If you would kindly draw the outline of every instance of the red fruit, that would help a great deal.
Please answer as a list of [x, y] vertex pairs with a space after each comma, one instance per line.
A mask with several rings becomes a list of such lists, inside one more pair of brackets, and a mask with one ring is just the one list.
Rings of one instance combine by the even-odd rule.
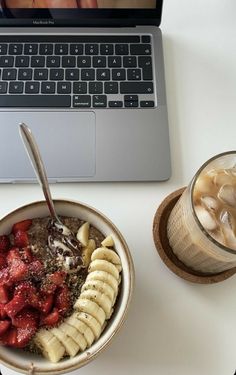
[[1, 304], [5, 304], [9, 302], [9, 297], [8, 292], [6, 286], [2, 285], [0, 287], [0, 302]]
[[19, 259], [14, 259], [16, 260], [13, 260], [9, 268], [9, 272], [10, 278], [13, 282], [15, 282], [23, 280], [27, 278], [29, 273], [28, 265], [23, 262], [23, 261]]
[[14, 295], [13, 299], [5, 305], [4, 309], [7, 315], [11, 318], [12, 318], [27, 305], [27, 303], [23, 297], [23, 296], [19, 294], [15, 294], [17, 295]]
[[0, 252], [4, 252], [8, 250], [10, 246], [10, 241], [8, 237], [9, 236], [3, 235], [1, 235], [0, 238]]
[[0, 302], [0, 319], [5, 319], [7, 316], [5, 309], [5, 304], [1, 304]]
[[36, 308], [40, 308], [40, 302], [38, 297], [36, 288], [35, 287], [31, 282], [27, 281], [24, 281], [17, 285], [17, 286], [15, 289], [15, 295], [20, 295], [26, 302], [26, 304]]
[[15, 327], [11, 327], [1, 338], [1, 343], [4, 345], [13, 347], [17, 347], [17, 329]]
[[31, 275], [38, 278], [42, 277], [44, 270], [44, 265], [40, 262], [42, 261], [36, 260], [32, 261], [29, 265], [29, 271], [30, 275]]
[[51, 295], [48, 295], [44, 296], [44, 297], [40, 302], [40, 312], [41, 310], [44, 314], [48, 314], [51, 311], [53, 304], [54, 297], [51, 293]]
[[57, 286], [61, 286], [65, 280], [66, 274], [66, 272], [62, 271], [58, 271], [54, 272], [55, 273], [49, 275], [48, 277], [49, 281]]
[[40, 325], [43, 326], [53, 326], [59, 322], [60, 318], [59, 312], [57, 308], [54, 308], [52, 312], [49, 314], [45, 316], [46, 315], [42, 315], [41, 318]]
[[29, 244], [29, 240], [28, 235], [25, 231], [19, 230], [15, 233], [14, 238], [14, 242], [15, 246], [22, 248], [28, 246]]
[[37, 329], [36, 327], [32, 327], [30, 328], [17, 328], [17, 342], [16, 347], [21, 348], [25, 347], [29, 342], [34, 335], [36, 333]]
[[0, 286], [4, 285], [7, 286], [11, 286], [12, 284], [11, 280], [10, 282], [9, 273], [9, 269], [7, 268], [3, 268], [5, 269], [0, 270]]
[[12, 231], [14, 234], [19, 230], [26, 232], [30, 227], [32, 223], [32, 220], [31, 219], [27, 219], [27, 220], [22, 221], [14, 224], [12, 228]]
[[8, 320], [0, 320], [0, 336], [2, 336], [8, 329], [9, 327], [10, 329], [11, 324], [12, 323]]
[[21, 258], [24, 262], [28, 263], [32, 262], [33, 256], [30, 248], [28, 247], [26, 247], [22, 249], [21, 252]]
[[0, 253], [0, 269], [4, 268], [6, 265], [6, 256]]
[[18, 248], [13, 248], [11, 249], [10, 249], [7, 255], [7, 258], [6, 259], [9, 266], [11, 264], [13, 260], [17, 259], [21, 260], [21, 256]]
[[27, 308], [23, 308], [19, 313], [12, 318], [12, 323], [15, 327], [20, 328], [37, 328], [39, 316], [39, 313], [35, 310], [34, 310]]
[[58, 310], [61, 315], [63, 315], [69, 310], [71, 303], [70, 297], [70, 293], [68, 287], [65, 285], [61, 286], [63, 287], [58, 288], [57, 292], [56, 290], [55, 301], [55, 306]]

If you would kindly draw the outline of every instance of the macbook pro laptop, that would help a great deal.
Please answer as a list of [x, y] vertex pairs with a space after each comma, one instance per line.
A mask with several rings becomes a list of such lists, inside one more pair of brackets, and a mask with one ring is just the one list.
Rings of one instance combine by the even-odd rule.
[[25, 123], [30, 127], [39, 146], [46, 167], [50, 182], [91, 181], [166, 181], [171, 175], [169, 141], [161, 31], [160, 26], [163, 0], [0, 0], [0, 182], [34, 182], [35, 176], [19, 134], [19, 123]]

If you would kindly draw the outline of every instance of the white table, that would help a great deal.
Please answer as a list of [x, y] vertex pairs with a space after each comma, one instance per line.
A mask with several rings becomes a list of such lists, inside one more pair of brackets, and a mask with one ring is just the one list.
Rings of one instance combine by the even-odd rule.
[[[173, 175], [170, 181], [163, 183], [145, 183], [61, 184], [52, 186], [53, 196], [80, 200], [97, 208], [107, 215], [119, 228], [125, 237], [132, 253], [136, 269], [136, 286], [132, 305], [125, 325], [108, 349], [90, 364], [73, 373], [83, 375], [111, 374], [161, 375], [233, 375], [236, 367], [236, 276], [221, 283], [208, 286], [191, 284], [177, 277], [163, 264], [156, 251], [152, 237], [152, 223], [154, 214], [162, 199], [171, 192], [187, 184], [198, 167], [207, 159], [217, 153], [236, 148], [236, 24], [235, 20], [236, 8], [236, 0], [165, 0], [162, 24], [164, 47]], [[43, 198], [38, 185], [0, 185], [0, 216], [22, 204]], [[2, 375], [12, 375], [16, 373], [1, 366]]]

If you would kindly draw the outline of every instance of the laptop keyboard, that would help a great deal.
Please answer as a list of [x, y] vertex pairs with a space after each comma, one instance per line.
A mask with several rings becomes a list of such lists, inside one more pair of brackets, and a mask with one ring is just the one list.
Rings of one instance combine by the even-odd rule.
[[153, 73], [151, 36], [147, 35], [115, 35], [55, 36], [11, 36], [0, 36], [0, 107], [26, 107], [37, 108], [42, 107], [89, 108], [151, 108], [155, 107], [154, 77]]

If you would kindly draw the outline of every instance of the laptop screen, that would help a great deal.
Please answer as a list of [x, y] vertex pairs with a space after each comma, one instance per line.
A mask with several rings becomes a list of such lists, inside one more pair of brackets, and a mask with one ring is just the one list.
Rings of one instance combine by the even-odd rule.
[[140, 24], [159, 24], [161, 19], [162, 4], [162, 0], [0, 0], [0, 26], [22, 25], [51, 26], [55, 25], [78, 26], [82, 26], [86, 25], [91, 26], [123, 25]]

